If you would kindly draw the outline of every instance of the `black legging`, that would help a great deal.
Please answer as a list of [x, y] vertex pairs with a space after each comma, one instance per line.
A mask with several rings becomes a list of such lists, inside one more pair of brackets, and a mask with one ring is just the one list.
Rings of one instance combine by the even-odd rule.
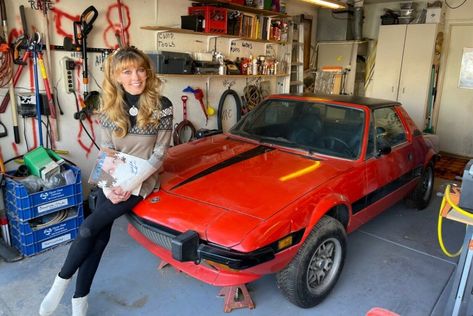
[[60, 278], [70, 279], [79, 268], [74, 296], [75, 298], [85, 296], [90, 292], [90, 288], [104, 250], [109, 241], [113, 222], [117, 218], [131, 210], [136, 204], [142, 200], [142, 197], [132, 195], [128, 200], [117, 204], [114, 204], [104, 196], [103, 191], [99, 190], [96, 207], [95, 211], [87, 217], [80, 227], [78, 237], [73, 241], [64, 264], [59, 274]]

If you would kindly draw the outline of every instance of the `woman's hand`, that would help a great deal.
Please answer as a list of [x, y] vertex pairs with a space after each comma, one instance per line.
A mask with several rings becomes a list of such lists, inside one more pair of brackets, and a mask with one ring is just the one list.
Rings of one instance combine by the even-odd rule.
[[116, 187], [108, 190], [104, 191], [105, 196], [114, 204], [118, 204], [119, 203], [127, 200], [131, 196], [131, 192], [125, 191], [120, 187]]

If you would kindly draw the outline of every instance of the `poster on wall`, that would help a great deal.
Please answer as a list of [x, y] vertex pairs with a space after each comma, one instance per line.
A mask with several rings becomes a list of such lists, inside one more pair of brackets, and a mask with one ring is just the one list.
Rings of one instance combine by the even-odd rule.
[[463, 50], [463, 54], [460, 71], [459, 86], [459, 88], [473, 89], [473, 48], [464, 48]]

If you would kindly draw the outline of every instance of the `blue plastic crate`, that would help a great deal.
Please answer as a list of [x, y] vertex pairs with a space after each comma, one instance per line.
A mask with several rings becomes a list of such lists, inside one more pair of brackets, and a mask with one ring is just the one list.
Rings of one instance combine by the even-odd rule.
[[37, 243], [27, 244], [21, 244], [21, 238], [18, 231], [14, 230], [11, 231], [11, 238], [13, 246], [24, 256], [32, 256], [37, 254], [41, 252], [52, 248], [59, 245], [75, 239], [77, 235], [78, 230], [76, 229], [63, 234], [64, 235], [57, 236]]
[[80, 169], [74, 166], [66, 165], [66, 169], [72, 169], [77, 181], [73, 184], [63, 186], [52, 189], [29, 194], [23, 184], [10, 178], [6, 178], [5, 195], [7, 211], [16, 213], [18, 218], [23, 221], [38, 217], [47, 214], [69, 207], [77, 205], [83, 202], [81, 176]]
[[20, 242], [23, 245], [29, 245], [33, 243], [37, 243], [63, 234], [72, 230], [76, 230], [80, 225], [84, 219], [83, 212], [83, 205], [78, 205], [78, 206], [68, 209], [68, 217], [61, 222], [40, 228], [35, 228], [34, 223], [38, 220], [22, 221], [13, 216], [9, 216], [10, 229], [16, 232]]
[[63, 209], [71, 207], [76, 206], [83, 203], [82, 197], [81, 193], [75, 195], [69, 196], [34, 207], [30, 208], [19, 208], [17, 204], [13, 203], [14, 199], [9, 199], [7, 195], [7, 201], [5, 205], [8, 215], [18, 217], [18, 220], [25, 221], [45, 215], [53, 213]]

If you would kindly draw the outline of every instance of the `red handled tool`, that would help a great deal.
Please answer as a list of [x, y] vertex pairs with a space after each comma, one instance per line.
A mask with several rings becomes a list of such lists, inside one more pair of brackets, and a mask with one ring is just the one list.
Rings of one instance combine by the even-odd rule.
[[194, 90], [194, 95], [195, 97], [199, 102], [201, 106], [201, 107], [206, 119], [206, 125], [208, 121], [208, 115], [206, 109], [206, 107], [203, 101], [204, 95], [203, 90], [199, 88]]
[[[176, 125], [174, 130], [173, 137], [173, 141], [174, 145], [178, 145], [189, 141], [195, 136], [196, 130], [193, 124], [187, 118], [187, 103], [188, 97], [184, 95], [181, 98], [181, 99], [183, 103], [183, 121]], [[190, 136], [184, 139], [184, 130], [186, 129], [190, 130]]]
[[206, 125], [208, 121], [208, 115], [206, 110], [206, 106], [205, 106], [203, 101], [204, 95], [202, 89], [199, 88], [195, 89], [194, 89], [189, 86], [182, 91], [185, 92], [189, 92], [194, 94], [194, 96], [199, 102], [206, 119]]

